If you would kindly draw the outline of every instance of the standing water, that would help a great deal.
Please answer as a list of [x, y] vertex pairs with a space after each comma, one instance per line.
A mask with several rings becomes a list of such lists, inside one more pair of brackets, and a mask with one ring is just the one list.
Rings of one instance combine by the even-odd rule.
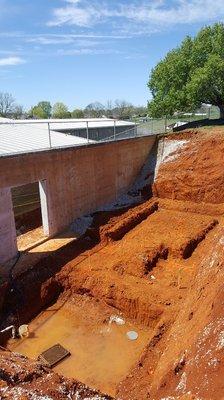
[[[72, 355], [54, 367], [55, 371], [67, 377], [74, 378], [94, 388], [111, 395], [115, 395], [117, 386], [121, 380], [125, 378], [131, 368], [139, 359], [143, 351], [149, 340], [150, 331], [126, 321], [120, 316], [113, 315], [113, 313], [105, 319], [105, 309], [100, 316], [100, 305], [95, 308], [86, 302], [81, 306], [72, 301], [68, 301], [61, 306], [57, 303], [53, 306], [47, 309], [33, 320], [29, 325], [30, 337], [16, 341], [10, 341], [9, 347], [13, 350], [36, 360], [40, 354], [55, 344], [59, 343], [71, 353]], [[130, 340], [127, 333], [134, 330], [137, 334], [136, 340]]]

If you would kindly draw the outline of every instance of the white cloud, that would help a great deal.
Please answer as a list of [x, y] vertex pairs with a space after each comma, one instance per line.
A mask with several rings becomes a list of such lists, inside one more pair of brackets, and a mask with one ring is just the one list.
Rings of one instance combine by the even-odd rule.
[[[69, 44], [73, 43], [82, 45], [80, 44], [88, 43], [88, 45], [99, 44], [99, 40], [106, 39], [123, 39], [127, 38], [126, 36], [122, 35], [123, 36], [111, 35], [103, 35], [85, 34], [87, 35], [81, 34], [40, 34], [38, 35], [26, 35], [22, 38], [27, 42], [30, 43], [34, 43], [42, 45], [52, 45]], [[98, 40], [97, 42], [95, 41]]]
[[224, 16], [223, 0], [216, 0], [216, 2], [211, 2], [211, 0], [176, 0], [176, 5], [172, 7], [168, 7], [165, 5], [169, 2], [162, 1], [151, 3], [150, 5], [146, 4], [139, 7], [135, 5], [130, 5], [128, 8], [124, 7], [122, 8], [123, 16], [129, 19], [145, 23], [164, 24], [172, 25], [181, 24], [185, 24], [203, 22], [207, 22], [221, 18]]
[[0, 67], [3, 66], [13, 66], [23, 64], [26, 62], [25, 60], [19, 57], [15, 56], [9, 56], [11, 57], [1, 58], [0, 59]]
[[47, 24], [50, 26], [58, 26], [66, 24], [72, 25], [76, 25], [82, 27], [89, 27], [100, 21], [99, 20], [103, 17], [102, 12], [102, 8], [98, 4], [92, 5], [90, 4], [85, 6], [81, 6], [80, 1], [74, 1], [70, 0], [66, 2], [70, 4], [57, 9], [53, 10], [53, 19]]
[[111, 8], [104, 4], [98, 0], [93, 1], [87, 0], [63, 0], [70, 4], [63, 7], [54, 9], [53, 12], [53, 19], [47, 23], [50, 26], [60, 26], [65, 24], [88, 28], [98, 23], [103, 23], [107, 19], [113, 17], [120, 17], [121, 12], [118, 7], [117, 11], [114, 6]]
[[[13, 31], [9, 32], [0, 32], [0, 38], [13, 39], [20, 39], [28, 43], [34, 43], [42, 45], [61, 44], [69, 44], [78, 40], [79, 39], [87, 39], [85, 40], [96, 39], [98, 40], [103, 39], [117, 39], [115, 40], [124, 39], [129, 39], [131, 35], [117, 34], [83, 33], [67, 33], [63, 34], [53, 33], [44, 33], [46, 32], [36, 34]], [[7, 49], [7, 53], [11, 53], [13, 52]]]
[[69, 44], [73, 42], [73, 39], [70, 37], [59, 37], [39, 36], [29, 37], [25, 38], [25, 41], [28, 43], [34, 43], [42, 45], [46, 45]]
[[142, 28], [141, 30], [145, 32], [151, 32], [156, 29], [181, 24], [204, 23], [224, 18], [224, 13], [223, 0], [217, 0], [213, 2], [210, 0], [176, 0], [171, 3], [170, 0], [156, 0], [139, 2], [133, 0], [125, 4], [120, 1], [116, 1], [117, 5], [113, 4], [108, 0], [104, 2], [97, 0], [93, 1], [87, 0], [64, 0], [65, 4], [61, 7], [53, 10], [53, 16], [47, 25], [51, 26], [72, 25], [87, 28], [99, 24], [108, 22], [108, 19], [113, 19], [113, 22], [119, 22], [122, 31], [129, 31], [129, 24], [133, 23]]
[[57, 54], [61, 56], [72, 56], [91, 55], [97, 55], [116, 54], [121, 54], [121, 52], [117, 50], [109, 49], [96, 49], [82, 48], [78, 49], [77, 48], [73, 49], [70, 49], [66, 50], [62, 49], [58, 50]]

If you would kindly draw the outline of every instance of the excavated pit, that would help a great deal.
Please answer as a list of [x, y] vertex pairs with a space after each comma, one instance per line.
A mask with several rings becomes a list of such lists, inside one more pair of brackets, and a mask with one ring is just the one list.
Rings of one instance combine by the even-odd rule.
[[[202, 131], [196, 134], [187, 133], [179, 138], [186, 142], [161, 162], [154, 185], [154, 197], [138, 206], [122, 211], [96, 213], [91, 227], [82, 238], [69, 244], [54, 254], [47, 255], [37, 263], [16, 275], [8, 287], [6, 299], [3, 306], [1, 325], [29, 323], [30, 337], [14, 340], [6, 334], [1, 344], [12, 351], [36, 360], [39, 354], [60, 342], [72, 355], [53, 368], [52, 380], [63, 379], [68, 383], [80, 381], [92, 388], [91, 398], [104, 399], [112, 397], [120, 400], [173, 399], [197, 399], [221, 399], [218, 376], [215, 381], [218, 386], [217, 395], [210, 389], [203, 389], [210, 386], [222, 365], [221, 355], [212, 357], [216, 370], [205, 376], [209, 384], [197, 382], [197, 393], [195, 393], [188, 360], [198, 336], [212, 316], [216, 309], [216, 292], [220, 295], [217, 274], [221, 274], [222, 256], [219, 260], [224, 236], [224, 191], [222, 197], [216, 186], [222, 181], [221, 152], [224, 148], [224, 139], [219, 135]], [[6, 382], [11, 391], [26, 379], [10, 381], [0, 368], [0, 381]], [[45, 373], [41, 370], [40, 376], [28, 380], [27, 389], [39, 388], [38, 382]], [[126, 336], [129, 331], [137, 332], [138, 338], [132, 341]], [[108, 394], [101, 397], [94, 397], [95, 390]], [[57, 393], [54, 398], [85, 398], [84, 393], [79, 397], [62, 397]], [[218, 162], [210, 151], [217, 147]], [[179, 140], [175, 135], [165, 140]], [[197, 169], [194, 156], [197, 151]], [[202, 309], [196, 319], [197, 309]], [[211, 279], [214, 284], [209, 292]], [[196, 369], [192, 358], [189, 362]], [[193, 353], [195, 357], [200, 357], [200, 353]], [[214, 264], [217, 268], [212, 276]], [[205, 163], [207, 171], [202, 171]], [[7, 352], [8, 366], [10, 357]], [[210, 300], [212, 306], [205, 303]], [[203, 294], [208, 288], [208, 295]], [[33, 370], [38, 369], [35, 363]], [[181, 336], [186, 332], [186, 338]]]

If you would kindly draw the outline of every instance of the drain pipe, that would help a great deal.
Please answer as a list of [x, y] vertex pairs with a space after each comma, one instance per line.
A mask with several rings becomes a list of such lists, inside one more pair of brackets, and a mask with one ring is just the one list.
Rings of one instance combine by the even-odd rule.
[[14, 325], [10, 325], [12, 326], [9, 326], [4, 329], [0, 331], [1, 334], [11, 330], [12, 332], [12, 338], [15, 339], [16, 337], [16, 329]]

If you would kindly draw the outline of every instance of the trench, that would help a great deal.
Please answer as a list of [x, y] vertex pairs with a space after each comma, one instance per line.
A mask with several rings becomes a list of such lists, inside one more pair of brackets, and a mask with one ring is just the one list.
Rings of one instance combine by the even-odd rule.
[[182, 255], [184, 259], [190, 258], [197, 247], [205, 238], [208, 232], [214, 228], [218, 223], [218, 222], [216, 219], [209, 224], [207, 228], [202, 231], [198, 236], [198, 237], [192, 239], [187, 243], [186, 244], [183, 250]]
[[[112, 396], [116, 396], [122, 384], [140, 362], [149, 344], [154, 343], [158, 328], [164, 320], [174, 321], [189, 287], [193, 270], [189, 273], [187, 269], [193, 254], [200, 255], [201, 247], [218, 222], [210, 216], [189, 213], [161, 208], [158, 200], [152, 199], [133, 208], [117, 213], [96, 213], [92, 227], [76, 242], [68, 245], [54, 254], [49, 255], [13, 281], [13, 290], [9, 290], [3, 309], [2, 328], [12, 321], [17, 325], [29, 324], [29, 336], [14, 340], [6, 335], [2, 343], [9, 349], [35, 360], [43, 352], [58, 343], [70, 352], [70, 356], [53, 367], [54, 371], [66, 377], [75, 379], [95, 389]], [[137, 333], [137, 339], [130, 340], [128, 332]], [[157, 340], [153, 346], [153, 350], [157, 356]], [[182, 250], [182, 260], [180, 256]]]

